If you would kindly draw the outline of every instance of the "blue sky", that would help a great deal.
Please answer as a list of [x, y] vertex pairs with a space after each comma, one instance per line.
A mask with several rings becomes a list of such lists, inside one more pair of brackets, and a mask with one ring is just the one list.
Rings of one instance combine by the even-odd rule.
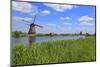
[[[81, 32], [85, 33], [87, 32], [93, 34], [95, 33], [95, 7], [93, 6], [76, 5], [62, 4], [56, 4], [44, 3], [24, 2], [17, 2], [13, 1], [12, 4], [12, 30], [14, 31], [18, 30], [19, 31], [28, 32], [29, 28], [29, 24], [31, 24], [34, 17], [34, 15], [38, 14], [36, 18], [35, 24], [37, 24], [43, 26], [43, 28], [36, 27], [36, 32], [39, 33], [51, 33], [49, 32], [55, 33], [59, 33], [57, 34], [64, 33], [77, 33]], [[27, 21], [29, 22], [24, 22]], [[24, 20], [26, 21], [23, 21]]]

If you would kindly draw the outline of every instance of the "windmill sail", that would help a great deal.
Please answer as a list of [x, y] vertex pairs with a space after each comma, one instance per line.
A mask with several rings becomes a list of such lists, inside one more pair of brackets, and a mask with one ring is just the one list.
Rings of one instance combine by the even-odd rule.
[[33, 21], [33, 22], [34, 23], [30, 24], [30, 28], [28, 34], [36, 34], [36, 31], [35, 26], [42, 28], [43, 27], [37, 24], [35, 24], [37, 14], [36, 16], [35, 14]]
[[[30, 26], [28, 33], [29, 34], [36, 34], [36, 31], [35, 26], [42, 28], [43, 27], [37, 24], [35, 24], [36, 18], [38, 14], [34, 16], [33, 22], [25, 21], [27, 20], [21, 20], [27, 22], [27, 25], [31, 25]], [[32, 24], [29, 24], [30, 23]]]

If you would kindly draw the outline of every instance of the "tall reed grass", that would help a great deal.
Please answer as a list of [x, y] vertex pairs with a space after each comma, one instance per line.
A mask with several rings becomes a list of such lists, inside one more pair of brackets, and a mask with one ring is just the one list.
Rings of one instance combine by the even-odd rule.
[[39, 44], [34, 44], [26, 46], [22, 44], [16, 44], [16, 45], [12, 47], [12, 60], [11, 58], [12, 62], [12, 65], [20, 65], [35, 64], [43, 64], [58, 63], [62, 63], [67, 62], [65, 63], [71, 62], [75, 62], [90, 61], [95, 61], [96, 59], [96, 46], [95, 48], [96, 44], [95, 38], [94, 36], [90, 36], [88, 37], [75, 40], [54, 40], [43, 42]]

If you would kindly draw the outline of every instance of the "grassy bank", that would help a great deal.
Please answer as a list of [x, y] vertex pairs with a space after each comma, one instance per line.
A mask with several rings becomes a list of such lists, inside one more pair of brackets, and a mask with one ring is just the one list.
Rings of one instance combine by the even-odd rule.
[[93, 36], [89, 36], [87, 37], [82, 39], [72, 40], [55, 40], [43, 42], [39, 44], [36, 44], [25, 46], [22, 44], [18, 44], [13, 47], [12, 48], [12, 65], [19, 65], [34, 64], [42, 64], [55, 63], [70, 62], [74, 62], [89, 61], [95, 61], [95, 49], [96, 51], [95, 47], [96, 49], [95, 44], [96, 46], [95, 41], [95, 37]]
[[44, 34], [40, 33], [41, 34], [37, 33], [39, 34], [30, 34], [24, 33], [20, 31], [14, 31], [16, 32], [12, 32], [12, 37], [27, 37], [32, 36], [30, 37], [37, 36], [83, 36], [81, 35], [86, 36], [94, 36], [96, 34], [91, 34], [87, 33], [85, 34], [80, 33], [74, 34], [76, 33], [72, 34], [60, 34], [48, 33]]

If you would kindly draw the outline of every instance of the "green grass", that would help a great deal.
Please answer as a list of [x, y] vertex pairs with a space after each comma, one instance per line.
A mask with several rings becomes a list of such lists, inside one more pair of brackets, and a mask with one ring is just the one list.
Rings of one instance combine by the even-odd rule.
[[94, 50], [96, 50], [95, 37], [93, 36], [88, 36], [88, 37], [75, 40], [54, 40], [43, 42], [39, 44], [35, 44], [26, 46], [22, 44], [18, 44], [12, 47], [12, 65], [19, 65], [34, 64], [43, 64], [54, 63], [73, 62], [91, 61], [95, 61], [96, 60], [96, 56], [95, 55], [96, 51]]
[[88, 34], [90, 33], [82, 34], [78, 34], [80, 33], [74, 34], [49, 34], [51, 33], [44, 34], [38, 33], [40, 34], [30, 34], [24, 33], [20, 31], [14, 31], [16, 32], [12, 32], [12, 37], [18, 37], [16, 38], [21, 37], [28, 37], [41, 36], [82, 36], [80, 35], [87, 36], [94, 36], [96, 34]]

